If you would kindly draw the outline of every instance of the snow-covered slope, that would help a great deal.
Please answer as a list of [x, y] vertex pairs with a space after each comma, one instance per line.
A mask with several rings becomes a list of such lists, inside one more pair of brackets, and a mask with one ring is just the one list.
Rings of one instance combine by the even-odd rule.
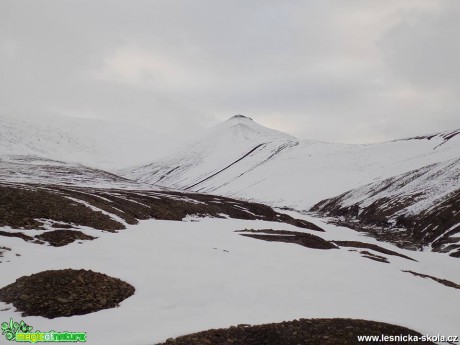
[[[281, 132], [264, 127], [247, 117], [237, 115], [211, 129], [202, 137], [163, 159], [150, 164], [120, 171], [123, 178], [98, 169], [89, 168], [79, 162], [98, 167], [125, 166], [144, 157], [164, 148], [166, 143], [156, 146], [151, 142], [162, 139], [130, 128], [98, 121], [62, 118], [44, 122], [0, 118], [0, 181], [13, 183], [24, 182], [121, 188], [144, 189], [146, 185], [221, 195], [305, 211], [322, 201], [314, 210], [334, 216], [343, 215], [353, 218], [357, 209], [362, 224], [385, 226], [385, 235], [381, 238], [409, 246], [432, 246], [435, 250], [450, 251], [456, 250], [458, 240], [456, 236], [459, 212], [460, 130], [367, 145], [338, 144], [301, 140]], [[387, 228], [403, 225], [406, 231], [396, 238]], [[454, 220], [442, 221], [447, 216]]]
[[20, 155], [22, 156], [0, 156], [0, 183], [12, 184], [29, 183], [47, 185], [82, 186], [88, 187], [111, 188], [160, 190], [161, 188], [150, 185], [142, 184], [116, 175], [103, 170], [92, 168], [76, 163], [71, 163], [32, 156]]
[[371, 229], [377, 237], [410, 247], [417, 247], [430, 246], [434, 251], [450, 252], [452, 256], [460, 257], [460, 202], [460, 158], [426, 166], [385, 180], [372, 183], [345, 193], [337, 197], [325, 200], [314, 206], [311, 210], [330, 216], [337, 217], [351, 226]]
[[124, 170], [122, 174], [130, 178], [149, 183], [169, 186], [174, 188], [207, 192], [214, 191], [224, 178], [223, 184], [227, 182], [224, 176], [234, 177], [235, 171], [243, 172], [274, 157], [278, 152], [290, 146], [298, 145], [297, 139], [286, 134], [260, 126], [251, 119], [240, 115], [236, 115], [227, 121], [215, 127], [203, 137], [196, 141], [189, 143], [181, 150], [163, 160], [144, 166], [140, 166], [133, 169]]
[[[373, 235], [406, 247], [417, 248], [430, 245], [436, 250], [450, 252], [457, 250], [459, 240], [457, 236], [460, 211], [460, 130], [367, 145], [349, 145], [300, 140], [282, 133], [266, 128], [243, 116], [236, 116], [210, 130], [205, 136], [168, 158], [145, 166], [123, 171], [122, 175], [135, 180], [167, 187], [222, 195], [267, 203], [273, 206], [291, 208], [305, 211], [321, 201], [313, 210], [334, 216], [341, 216], [348, 212], [348, 219], [360, 213], [359, 225], [381, 226], [383, 231]], [[399, 222], [395, 232], [397, 218]]]
[[[450, 257], [429, 253], [413, 252], [397, 248], [389, 244], [383, 246], [411, 257], [419, 262], [388, 255], [389, 263], [378, 262], [362, 256], [359, 251], [347, 248], [326, 250], [306, 248], [292, 243], [267, 242], [239, 235], [235, 230], [268, 228], [304, 232], [291, 225], [256, 220], [216, 219], [191, 217], [182, 222], [173, 221], [145, 220], [116, 234], [88, 228], [79, 230], [99, 239], [75, 242], [63, 247], [44, 246], [15, 237], [2, 237], [2, 245], [12, 249], [4, 254], [0, 279], [0, 288], [10, 284], [20, 277], [47, 270], [64, 269], [89, 269], [122, 279], [136, 287], [135, 294], [121, 303], [119, 307], [82, 315], [50, 319], [36, 316], [23, 316], [10, 304], [0, 302], [0, 321], [21, 320], [41, 331], [86, 331], [89, 345], [154, 344], [176, 336], [208, 329], [243, 324], [257, 324], [302, 318], [332, 318], [339, 317], [375, 320], [412, 328], [424, 334], [457, 335], [460, 312], [459, 290], [403, 271], [409, 270], [460, 283], [458, 261]], [[316, 221], [327, 232], [314, 234], [329, 240], [341, 240], [368, 241], [373, 244], [381, 244], [348, 229]], [[114, 319], [120, 326], [114, 328]]]
[[[28, 125], [0, 126], [0, 262], [2, 269], [0, 289], [23, 276], [52, 269], [89, 269], [122, 279], [135, 287], [135, 294], [122, 302], [118, 308], [105, 309], [87, 314], [49, 319], [38, 316], [24, 316], [10, 304], [0, 301], [0, 321], [24, 321], [35, 329], [88, 332], [88, 344], [145, 344], [196, 331], [233, 325], [275, 322], [307, 317], [352, 318], [389, 322], [416, 329], [424, 334], [453, 335], [458, 329], [460, 302], [458, 295], [460, 278], [457, 259], [436, 253], [410, 251], [328, 222], [314, 214], [302, 214], [292, 211], [275, 211], [263, 205], [209, 195], [153, 190], [140, 190], [140, 183], [76, 163], [78, 154], [100, 161], [99, 145], [89, 140], [100, 140], [93, 134], [74, 135], [78, 131], [71, 128], [68, 135], [48, 124]], [[160, 162], [125, 171], [125, 175], [144, 182], [196, 191], [207, 191], [304, 209], [325, 198], [356, 188], [345, 201], [349, 205], [377, 202], [384, 196], [413, 197], [405, 210], [418, 211], [428, 208], [419, 222], [431, 227], [430, 234], [438, 234], [439, 221], [454, 219], [452, 211], [458, 210], [459, 135], [455, 132], [372, 145], [342, 145], [301, 140], [263, 127], [248, 118], [238, 116], [212, 129], [207, 135]], [[441, 233], [431, 243], [444, 242], [437, 247], [444, 250], [457, 240], [449, 230]], [[122, 132], [112, 140], [124, 144]], [[113, 329], [113, 318], [124, 326]], [[148, 145], [137, 148], [149, 154]], [[48, 299], [61, 302], [54, 295]]]
[[148, 165], [140, 166], [121, 172], [123, 176], [145, 182], [175, 188], [223, 195], [259, 201], [280, 207], [288, 207], [304, 210], [324, 199], [336, 196], [350, 189], [436, 163], [460, 157], [460, 138], [459, 131], [442, 133], [437, 135], [366, 145], [338, 144], [301, 140], [277, 131], [266, 128], [243, 116], [236, 116], [210, 130], [207, 134], [166, 158]]
[[24, 118], [15, 116], [0, 115], [0, 156], [11, 155], [33, 155], [45, 158], [69, 162], [80, 163], [94, 167], [110, 170], [150, 161], [154, 157], [160, 157], [169, 145], [165, 145], [168, 141], [166, 136], [151, 130], [127, 124], [100, 120], [75, 118], [59, 116], [45, 116]]

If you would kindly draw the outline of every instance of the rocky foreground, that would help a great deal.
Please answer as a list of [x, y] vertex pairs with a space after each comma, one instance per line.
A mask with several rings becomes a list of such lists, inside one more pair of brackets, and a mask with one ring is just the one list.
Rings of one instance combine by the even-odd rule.
[[[89, 240], [93, 239], [78, 231], [82, 226], [109, 232], [116, 232], [137, 223], [141, 220], [151, 219], [180, 221], [188, 216], [258, 220], [281, 222], [316, 231], [324, 231], [308, 221], [293, 218], [285, 214], [278, 213], [271, 208], [262, 204], [247, 202], [223, 197], [201, 194], [146, 190], [132, 190], [17, 183], [0, 183], [0, 227], [11, 227], [16, 231], [0, 231], [0, 236], [17, 237], [38, 243], [48, 243], [54, 246], [61, 246], [77, 240]], [[27, 230], [46, 230], [41, 235], [32, 236], [27, 234]]]
[[[244, 325], [235, 326], [225, 329], [214, 329], [168, 340], [164, 343], [157, 345], [261, 345], [265, 344], [270, 345], [317, 345], [358, 344], [358, 336], [366, 335], [371, 336], [398, 336], [403, 335], [420, 337], [421, 334], [407, 328], [390, 324], [364, 320], [342, 319], [301, 319], [292, 321], [252, 326]], [[392, 342], [379, 342], [379, 344], [406, 344], [408, 342], [394, 341]], [[410, 344], [435, 344], [432, 342], [423, 342], [415, 341]], [[371, 342], [361, 342], [365, 344]]]
[[62, 270], [49, 270], [19, 278], [13, 283], [0, 289], [0, 301], [13, 304], [24, 316], [42, 316], [47, 318], [66, 317], [77, 315], [83, 315], [105, 309], [117, 307], [119, 303], [134, 294], [136, 288], [121, 280], [101, 273], [85, 270], [64, 269]]

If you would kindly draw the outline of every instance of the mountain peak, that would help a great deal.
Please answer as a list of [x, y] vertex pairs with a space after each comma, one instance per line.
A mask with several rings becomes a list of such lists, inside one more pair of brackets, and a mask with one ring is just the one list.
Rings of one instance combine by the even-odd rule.
[[242, 139], [246, 141], [253, 141], [258, 143], [263, 142], [268, 142], [274, 140], [289, 140], [297, 141], [297, 139], [290, 135], [264, 126], [255, 121], [251, 118], [238, 113], [225, 121], [213, 127], [209, 133], [217, 140], [221, 141], [224, 136], [231, 136], [231, 142], [233, 142]]
[[242, 120], [246, 120], [253, 121], [253, 119], [249, 117], [245, 116], [241, 114], [237, 114], [233, 116], [227, 121], [236, 120], [240, 121]]

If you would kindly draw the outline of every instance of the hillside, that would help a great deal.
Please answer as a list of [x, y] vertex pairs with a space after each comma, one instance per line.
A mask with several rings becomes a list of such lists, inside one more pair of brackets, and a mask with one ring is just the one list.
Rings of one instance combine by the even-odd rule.
[[448, 132], [437, 135], [364, 145], [339, 144], [302, 140], [267, 128], [246, 117], [236, 116], [213, 128], [197, 140], [186, 145], [178, 151], [150, 164], [123, 170], [119, 172], [125, 177], [139, 181], [172, 188], [209, 193], [265, 202], [275, 206], [306, 210], [321, 200], [336, 196], [349, 190], [378, 180], [387, 178], [432, 164], [460, 157], [460, 135], [456, 132]]
[[0, 182], [9, 184], [26, 183], [32, 183], [39, 184], [85, 186], [91, 187], [110, 188], [153, 189], [161, 189], [150, 185], [146, 186], [141, 184], [100, 169], [93, 168], [77, 163], [72, 163], [33, 156], [34, 155], [21, 155], [19, 156], [0, 156]]
[[[100, 149], [117, 140], [123, 146], [125, 138], [97, 135], [98, 131], [75, 136], [76, 129], [69, 130], [69, 136], [63, 134], [61, 125], [32, 123], [1, 130], [3, 146], [0, 156], [0, 320], [23, 321], [35, 330], [86, 331], [88, 344], [223, 343], [246, 344], [277, 339], [289, 344], [308, 339], [322, 343], [354, 343], [359, 335], [386, 334], [454, 334], [458, 328], [459, 292], [458, 258], [413, 249], [424, 246], [456, 256], [458, 245], [454, 227], [458, 222], [458, 138], [454, 132], [371, 145], [343, 145], [301, 140], [259, 125], [248, 117], [236, 116], [160, 162], [125, 170], [122, 177], [97, 167], [102, 159], [116, 159], [110, 165], [123, 166], [119, 156], [101, 156]], [[325, 201], [313, 212], [274, 209], [265, 204], [291, 206], [303, 210], [326, 197], [348, 192], [335, 201]], [[137, 150], [149, 155], [149, 147], [145, 144]], [[124, 326], [113, 329], [113, 318]], [[358, 219], [350, 216], [358, 208]], [[409, 212], [414, 212], [418, 217], [408, 218]]]
[[460, 239], [458, 235], [460, 231], [460, 159], [455, 159], [433, 164], [385, 180], [372, 183], [345, 193], [337, 197], [325, 200], [314, 206], [311, 210], [327, 216], [333, 216], [353, 227], [360, 229], [364, 228], [373, 233], [380, 239], [392, 241], [401, 245], [414, 248], [428, 246], [435, 251], [446, 252], [453, 256], [460, 257]]
[[203, 136], [165, 159], [146, 165], [122, 171], [123, 176], [141, 182], [182, 190], [216, 194], [267, 203], [273, 206], [306, 211], [311, 210], [329, 216], [344, 216], [349, 221], [358, 214], [359, 228], [370, 232], [379, 239], [391, 241], [405, 247], [416, 249], [428, 246], [437, 251], [451, 252], [455, 255], [459, 240], [455, 236], [458, 226], [459, 203], [458, 196], [460, 172], [460, 130], [379, 143], [363, 145], [350, 145], [301, 140], [280, 132], [269, 129], [244, 116], [237, 115], [210, 130]]
[[37, 118], [31, 117], [26, 118], [14, 116], [9, 116], [2, 114], [0, 118], [0, 156], [34, 156], [86, 165], [102, 169], [111, 170], [145, 162], [158, 157], [168, 151], [168, 147], [173, 145], [174, 141], [164, 134], [135, 125], [110, 121], [56, 116], [41, 116]]

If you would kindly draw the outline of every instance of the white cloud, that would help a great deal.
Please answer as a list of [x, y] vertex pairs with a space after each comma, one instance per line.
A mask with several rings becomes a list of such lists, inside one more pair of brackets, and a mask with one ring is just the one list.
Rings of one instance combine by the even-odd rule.
[[460, 57], [458, 34], [460, 19], [457, 0], [322, 1], [288, 1], [199, 0], [191, 2], [182, 0], [134, 1], [96, 0], [49, 0], [38, 4], [31, 0], [16, 0], [1, 4], [0, 13], [0, 111], [11, 113], [40, 113], [53, 112], [131, 121], [178, 131], [191, 131], [238, 113], [245, 113], [265, 124], [273, 124], [300, 137], [336, 141], [358, 142], [390, 139], [460, 126], [459, 105], [456, 98], [459, 90], [460, 73], [457, 62]]

